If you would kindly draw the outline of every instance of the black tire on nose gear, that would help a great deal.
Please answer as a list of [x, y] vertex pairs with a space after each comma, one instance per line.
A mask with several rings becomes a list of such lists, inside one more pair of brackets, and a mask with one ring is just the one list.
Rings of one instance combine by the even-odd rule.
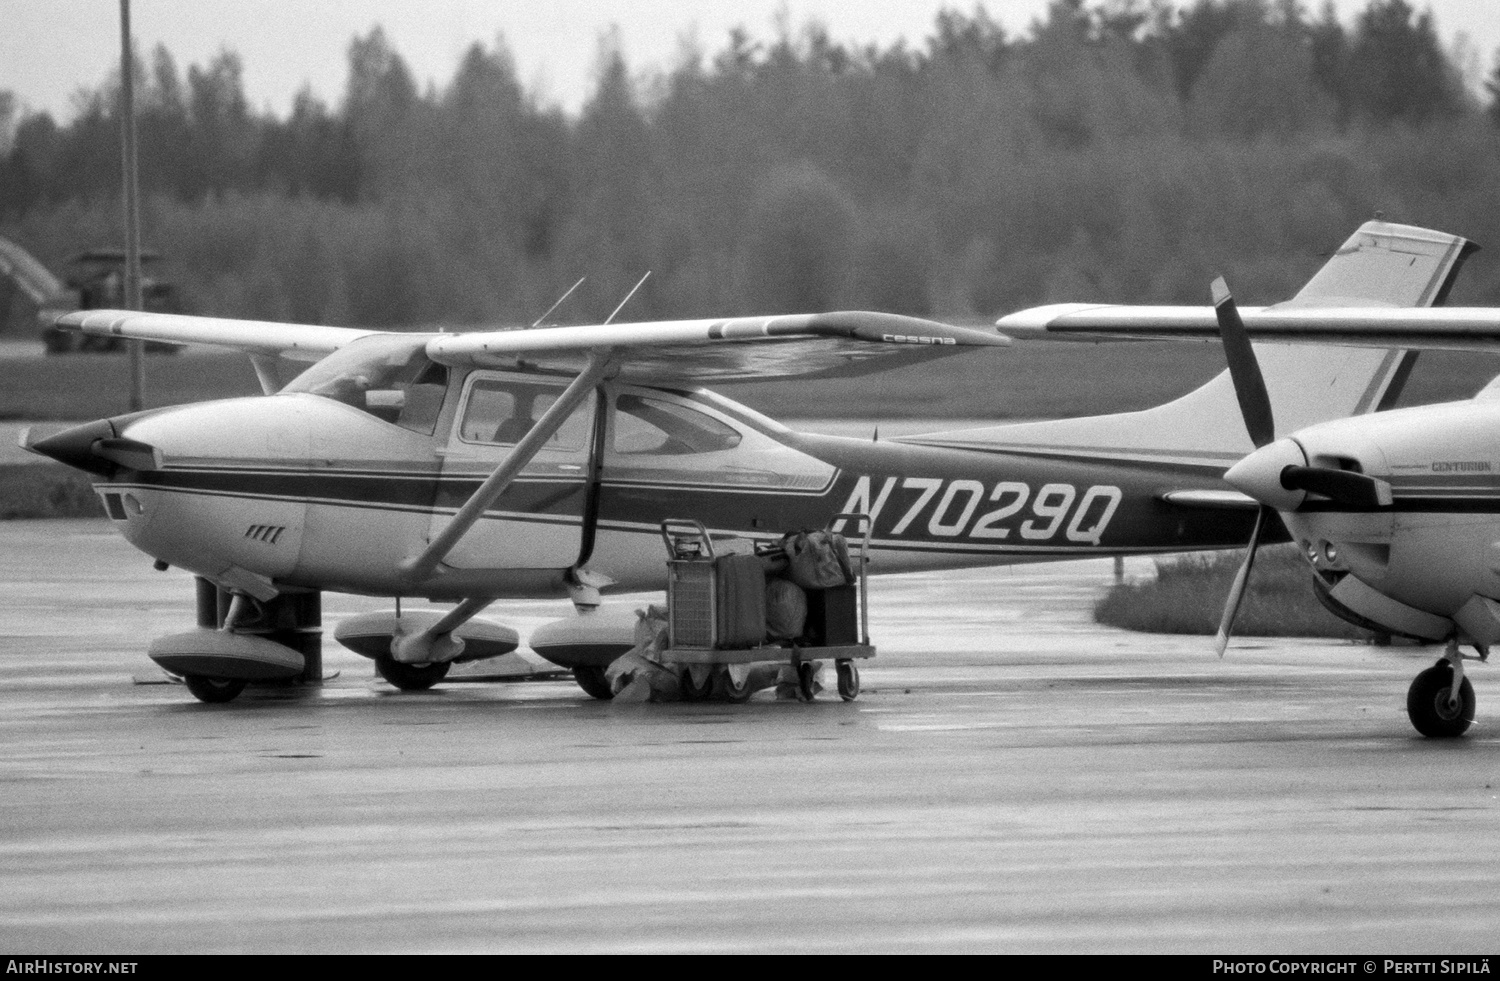
[[450, 662], [437, 662], [419, 665], [400, 662], [389, 656], [376, 658], [375, 666], [381, 677], [394, 686], [404, 691], [418, 691], [430, 689], [446, 676], [451, 666]]
[[1423, 735], [1432, 738], [1452, 738], [1460, 736], [1468, 729], [1475, 716], [1476, 700], [1470, 681], [1464, 677], [1459, 689], [1459, 702], [1456, 708], [1449, 705], [1453, 674], [1452, 665], [1444, 660], [1416, 675], [1408, 691], [1407, 706], [1409, 718], [1415, 728]]
[[583, 691], [595, 699], [607, 701], [613, 698], [614, 694], [603, 667], [591, 666], [577, 666], [572, 669], [575, 681]]
[[246, 680], [208, 677], [199, 675], [185, 675], [183, 679], [186, 687], [200, 701], [211, 704], [226, 703], [238, 697], [247, 685]]

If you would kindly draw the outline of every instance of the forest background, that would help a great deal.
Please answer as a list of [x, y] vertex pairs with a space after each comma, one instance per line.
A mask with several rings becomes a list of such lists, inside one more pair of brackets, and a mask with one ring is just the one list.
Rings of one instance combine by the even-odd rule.
[[[333, 106], [305, 91], [285, 118], [249, 110], [232, 50], [182, 73], [165, 47], [137, 60], [143, 220], [147, 245], [166, 254], [191, 310], [215, 315], [378, 327], [530, 323], [582, 275], [589, 282], [554, 319], [570, 323], [602, 320], [647, 270], [652, 273], [623, 320], [859, 308], [969, 321], [1052, 301], [1203, 303], [1210, 278], [1225, 273], [1244, 303], [1287, 298], [1331, 249], [1375, 214], [1500, 244], [1500, 68], [1479, 93], [1464, 83], [1463, 53], [1444, 51], [1432, 19], [1404, 0], [1374, 0], [1348, 24], [1293, 0], [1058, 0], [1026, 34], [1013, 34], [984, 11], [942, 13], [924, 40], [854, 50], [832, 42], [819, 24], [787, 25], [766, 42], [736, 30], [718, 51], [686, 50], [670, 72], [637, 78], [615, 44], [601, 44], [595, 91], [576, 117], [542, 104], [521, 86], [503, 43], [473, 45], [447, 84], [422, 90], [378, 27], [349, 44], [347, 89]], [[75, 251], [120, 241], [117, 82], [79, 96], [75, 119], [17, 113], [15, 96], [0, 91], [0, 230], [56, 270]], [[1500, 265], [1473, 262], [1452, 302], [1500, 305]]]

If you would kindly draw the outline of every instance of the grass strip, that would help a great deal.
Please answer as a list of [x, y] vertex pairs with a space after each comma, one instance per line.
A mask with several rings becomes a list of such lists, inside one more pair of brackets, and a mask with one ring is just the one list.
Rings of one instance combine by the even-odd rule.
[[[1102, 624], [1150, 633], [1211, 635], [1216, 632], [1231, 585], [1245, 554], [1242, 550], [1156, 560], [1156, 579], [1118, 583], [1095, 605], [1095, 620]], [[1294, 544], [1264, 547], [1258, 553], [1247, 592], [1235, 622], [1235, 636], [1307, 637], [1370, 640], [1370, 634], [1332, 615], [1318, 603], [1310, 579], [1312, 572]]]
[[52, 518], [102, 517], [104, 513], [100, 500], [93, 490], [88, 475], [56, 463], [0, 465], [0, 520]]

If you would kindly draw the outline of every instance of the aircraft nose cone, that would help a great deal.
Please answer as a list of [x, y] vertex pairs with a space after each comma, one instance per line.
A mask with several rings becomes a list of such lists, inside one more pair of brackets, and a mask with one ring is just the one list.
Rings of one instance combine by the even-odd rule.
[[1281, 475], [1286, 466], [1306, 466], [1307, 459], [1300, 445], [1290, 438], [1284, 438], [1269, 443], [1242, 459], [1225, 473], [1224, 478], [1230, 485], [1265, 505], [1283, 511], [1293, 510], [1303, 502], [1307, 492], [1300, 490], [1289, 490], [1282, 486]]
[[24, 449], [49, 457], [74, 468], [108, 477], [114, 473], [115, 466], [112, 462], [97, 455], [94, 451], [95, 444], [101, 440], [113, 438], [116, 434], [112, 423], [106, 419], [78, 425], [41, 439], [27, 442]]

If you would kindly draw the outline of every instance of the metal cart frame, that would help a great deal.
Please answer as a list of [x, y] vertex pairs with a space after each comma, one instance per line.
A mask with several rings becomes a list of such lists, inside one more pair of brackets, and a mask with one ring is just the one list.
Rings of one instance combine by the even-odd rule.
[[[857, 661], [875, 657], [877, 649], [870, 644], [868, 625], [867, 571], [872, 520], [863, 513], [839, 513], [830, 520], [828, 530], [842, 520], [864, 526], [856, 560], [855, 593], [859, 612], [858, 643], [821, 646], [778, 645], [770, 644], [734, 650], [714, 647], [717, 612], [712, 560], [716, 557], [711, 537], [700, 521], [670, 518], [661, 522], [661, 532], [668, 556], [668, 645], [659, 655], [662, 664], [678, 671], [684, 697], [692, 700], [716, 696], [739, 702], [750, 696], [749, 668], [759, 664], [790, 665], [795, 669], [800, 697], [810, 702], [816, 693], [815, 661], [832, 660], [836, 668], [839, 697], [848, 702], [858, 697], [860, 685]], [[698, 593], [691, 604], [673, 601], [673, 596], [684, 589]]]

